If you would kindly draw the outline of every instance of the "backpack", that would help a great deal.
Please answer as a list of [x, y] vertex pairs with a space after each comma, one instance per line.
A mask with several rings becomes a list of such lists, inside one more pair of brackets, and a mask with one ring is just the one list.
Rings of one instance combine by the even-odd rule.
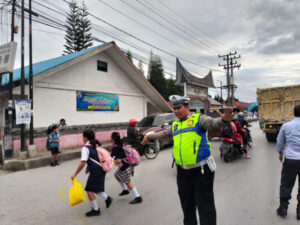
[[121, 159], [125, 162], [130, 165], [135, 166], [139, 165], [141, 161], [140, 156], [136, 149], [129, 145], [125, 145], [124, 144], [123, 149], [126, 155], [126, 157], [127, 158]]
[[96, 149], [98, 157], [100, 161], [100, 163], [97, 161], [91, 158], [88, 158], [97, 164], [102, 167], [102, 169], [106, 172], [110, 172], [112, 169], [114, 165], [114, 161], [107, 150], [101, 147], [97, 147]]
[[232, 127], [231, 128], [231, 124], [232, 123], [229, 122], [225, 123], [225, 124], [222, 129], [221, 136], [222, 137], [227, 138], [231, 138], [233, 134]]
[[49, 134], [46, 141], [46, 148], [49, 152], [50, 150], [50, 139]]

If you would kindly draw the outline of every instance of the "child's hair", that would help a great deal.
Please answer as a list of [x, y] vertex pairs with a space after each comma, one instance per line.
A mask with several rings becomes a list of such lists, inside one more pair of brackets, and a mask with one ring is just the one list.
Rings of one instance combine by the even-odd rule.
[[59, 127], [55, 125], [54, 124], [51, 128], [52, 133], [55, 129], [56, 129]]
[[120, 135], [120, 133], [118, 132], [112, 132], [111, 137], [115, 142], [116, 145], [118, 145], [122, 146], [122, 141]]
[[101, 143], [95, 138], [95, 134], [93, 130], [89, 129], [87, 129], [83, 132], [83, 136], [87, 138], [92, 146], [95, 148], [98, 146], [101, 146]]

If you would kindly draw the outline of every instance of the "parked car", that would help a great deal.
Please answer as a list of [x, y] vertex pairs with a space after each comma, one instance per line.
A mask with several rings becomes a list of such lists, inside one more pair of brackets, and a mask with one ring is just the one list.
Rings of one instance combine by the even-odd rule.
[[[159, 114], [153, 114], [149, 116], [143, 118], [137, 125], [138, 133], [144, 135], [146, 135], [152, 132], [156, 132], [161, 131], [171, 126], [172, 124], [177, 118], [174, 113], [161, 113]], [[165, 146], [173, 143], [173, 141], [172, 137], [168, 137], [170, 138], [159, 139], [161, 140], [155, 140], [155, 143], [158, 150], [162, 149]]]

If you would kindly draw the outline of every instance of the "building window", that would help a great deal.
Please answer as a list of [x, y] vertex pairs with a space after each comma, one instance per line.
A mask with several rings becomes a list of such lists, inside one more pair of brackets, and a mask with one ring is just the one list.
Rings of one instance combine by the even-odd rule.
[[98, 71], [107, 72], [108, 71], [107, 64], [108, 63], [98, 60], [97, 61], [97, 69]]

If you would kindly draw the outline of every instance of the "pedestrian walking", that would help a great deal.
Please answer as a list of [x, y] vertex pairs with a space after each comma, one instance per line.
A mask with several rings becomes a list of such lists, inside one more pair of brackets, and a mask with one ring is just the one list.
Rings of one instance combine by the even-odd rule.
[[54, 126], [51, 127], [51, 132], [48, 136], [49, 145], [51, 153], [50, 166], [55, 167], [53, 166], [61, 165], [58, 162], [59, 143], [60, 142], [59, 137], [57, 131], [58, 133], [58, 127], [54, 125]]
[[131, 180], [134, 173], [134, 166], [132, 166], [125, 162], [123, 159], [127, 158], [127, 157], [123, 148], [123, 144], [121, 139], [120, 137], [120, 133], [114, 131], [111, 135], [111, 142], [113, 145], [111, 156], [118, 162], [115, 164], [119, 165], [119, 167], [115, 173], [115, 177], [116, 179], [120, 184], [122, 188], [122, 192], [118, 195], [121, 196], [128, 195], [129, 193], [129, 189], [132, 194], [133, 194], [135, 198], [131, 201], [130, 200], [130, 204], [135, 204], [142, 203], [142, 198], [134, 185]]
[[291, 194], [297, 177], [298, 175], [298, 192], [297, 199], [298, 201], [296, 214], [296, 218], [300, 221], [300, 105], [294, 106], [294, 114], [295, 118], [293, 120], [283, 124], [278, 134], [276, 147], [279, 154], [279, 159], [283, 164], [281, 173], [280, 196], [280, 205], [277, 211], [278, 215], [282, 217], [287, 216], [288, 205], [291, 198]]
[[87, 193], [92, 209], [92, 210], [84, 214], [88, 217], [94, 216], [98, 216], [101, 214], [100, 209], [97, 203], [96, 199], [95, 194], [99, 196], [104, 199], [106, 204], [106, 208], [109, 208], [113, 200], [111, 197], [106, 194], [105, 189], [105, 179], [106, 173], [101, 166], [92, 161], [94, 160], [100, 162], [96, 149], [96, 147], [101, 145], [99, 141], [95, 139], [95, 135], [94, 131], [88, 129], [83, 132], [82, 140], [84, 144], [84, 146], [81, 151], [81, 160], [75, 173], [71, 177], [71, 179], [75, 178], [79, 172], [83, 169], [87, 162], [87, 168], [86, 173], [90, 173], [86, 185], [85, 190]]
[[234, 116], [233, 109], [230, 107], [225, 109], [225, 113], [218, 112], [221, 118], [214, 118], [198, 113], [191, 114], [189, 107], [189, 99], [183, 97], [173, 100], [173, 107], [177, 120], [173, 122], [172, 127], [166, 129], [166, 130], [145, 136], [141, 144], [145, 144], [149, 141], [173, 136], [174, 145], [173, 148], [173, 156], [177, 166], [177, 180], [178, 192], [184, 216], [183, 221], [184, 225], [197, 225], [196, 208], [198, 209], [199, 216], [201, 225], [216, 225], [216, 212], [214, 200], [213, 184], [214, 182], [214, 171], [216, 166], [211, 155], [211, 144], [207, 142], [206, 131], [209, 130], [217, 130], [232, 120]]

